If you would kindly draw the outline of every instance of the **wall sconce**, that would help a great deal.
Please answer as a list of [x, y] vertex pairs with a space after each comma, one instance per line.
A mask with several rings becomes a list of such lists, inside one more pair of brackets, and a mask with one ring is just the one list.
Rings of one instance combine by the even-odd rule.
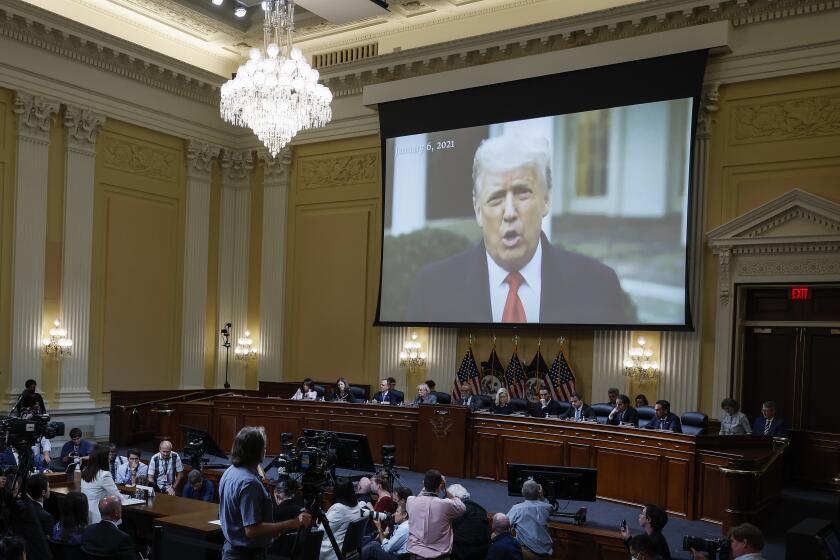
[[67, 330], [61, 327], [60, 319], [55, 319], [53, 326], [49, 331], [49, 337], [42, 340], [45, 355], [55, 361], [59, 361], [66, 357], [70, 356], [73, 342], [71, 339], [67, 338]]
[[402, 350], [399, 355], [400, 360], [399, 363], [400, 367], [406, 367], [410, 372], [416, 369], [425, 367], [427, 355], [427, 353], [422, 351], [420, 342], [416, 340], [419, 336], [415, 333], [411, 333], [411, 340], [405, 342]]
[[644, 337], [640, 337], [636, 340], [639, 346], [630, 348], [628, 357], [624, 362], [625, 376], [639, 380], [649, 380], [656, 379], [659, 375], [659, 368], [652, 350], [646, 346], [647, 341]]
[[246, 330], [245, 329], [244, 336], [238, 339], [236, 348], [235, 349], [235, 359], [247, 362], [256, 358], [256, 351], [253, 347], [253, 342], [250, 331]]

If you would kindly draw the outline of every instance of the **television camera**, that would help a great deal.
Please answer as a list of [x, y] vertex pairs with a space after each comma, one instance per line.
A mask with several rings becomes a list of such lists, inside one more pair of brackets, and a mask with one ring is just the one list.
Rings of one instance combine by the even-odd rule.
[[699, 537], [684, 536], [683, 543], [683, 550], [687, 551], [693, 549], [699, 552], [706, 552], [710, 560], [729, 560], [732, 558], [731, 543], [729, 537], [724, 537], [708, 539]]

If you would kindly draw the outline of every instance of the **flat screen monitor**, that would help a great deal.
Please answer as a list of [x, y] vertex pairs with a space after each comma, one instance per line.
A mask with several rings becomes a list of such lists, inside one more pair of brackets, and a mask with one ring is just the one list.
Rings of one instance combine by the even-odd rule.
[[312, 430], [308, 429], [304, 431], [305, 436], [311, 434], [313, 435], [326, 432], [335, 434], [336, 438], [336, 467], [351, 470], [359, 470], [369, 472], [373, 472], [376, 470], [367, 436], [362, 434], [339, 432], [334, 432], [327, 430]]
[[549, 500], [596, 501], [597, 483], [597, 469], [526, 464], [515, 464], [507, 463], [508, 495], [513, 496], [522, 496], [522, 487], [525, 481], [532, 479], [542, 485], [544, 497]]

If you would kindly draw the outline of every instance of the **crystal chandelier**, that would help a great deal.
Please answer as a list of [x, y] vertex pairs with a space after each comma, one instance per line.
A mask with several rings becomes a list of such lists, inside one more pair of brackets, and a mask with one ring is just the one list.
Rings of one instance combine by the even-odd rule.
[[644, 337], [639, 337], [637, 341], [640, 347], [631, 347], [629, 350], [629, 356], [624, 362], [625, 376], [643, 381], [657, 378], [659, 374], [659, 366], [655, 359], [653, 352], [650, 348], [646, 347], [647, 342]]
[[256, 351], [253, 347], [253, 340], [250, 331], [246, 330], [244, 332], [244, 336], [238, 339], [236, 348], [235, 349], [235, 359], [247, 362], [256, 358]]
[[265, 15], [264, 32], [264, 49], [251, 48], [249, 60], [240, 66], [234, 78], [226, 82], [221, 89], [220, 113], [223, 119], [231, 124], [250, 128], [274, 156], [301, 130], [324, 126], [332, 119], [330, 104], [333, 96], [328, 88], [318, 83], [319, 72], [309, 66], [300, 50], [292, 47], [292, 33], [294, 29], [294, 0], [267, 0], [262, 3]]
[[45, 355], [55, 361], [59, 361], [62, 359], [71, 355], [73, 341], [67, 337], [67, 331], [62, 326], [58, 318], [53, 323], [54, 327], [49, 330], [49, 337], [42, 340]]
[[410, 372], [424, 367], [426, 363], [427, 353], [422, 351], [420, 341], [419, 343], [417, 333], [411, 333], [411, 340], [404, 343], [403, 348], [399, 355], [399, 366], [408, 368]]

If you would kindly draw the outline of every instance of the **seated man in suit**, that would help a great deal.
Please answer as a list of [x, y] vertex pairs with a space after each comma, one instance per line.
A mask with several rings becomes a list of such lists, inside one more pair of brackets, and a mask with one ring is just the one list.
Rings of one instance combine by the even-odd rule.
[[655, 416], [642, 428], [647, 429], [665, 430], [677, 433], [682, 433], [680, 418], [670, 411], [670, 403], [666, 400], [660, 400], [656, 401], [654, 408], [655, 410]]
[[773, 401], [767, 401], [762, 404], [762, 416], [757, 418], [754, 422], [752, 431], [752, 435], [764, 435], [776, 437], [787, 437], [788, 428], [784, 420], [776, 415], [776, 403]]
[[45, 474], [38, 473], [30, 476], [26, 483], [26, 488], [27, 500], [42, 528], [45, 535], [47, 536], [51, 535], [53, 526], [55, 521], [52, 515], [44, 509], [44, 503], [49, 497], [50, 493], [49, 482]]
[[470, 412], [474, 412], [478, 406], [478, 399], [473, 394], [473, 388], [471, 384], [467, 383], [463, 383], [461, 386], [461, 397], [455, 404], [466, 406]]
[[583, 421], [585, 420], [596, 421], [596, 414], [590, 406], [584, 403], [581, 397], [576, 391], [570, 394], [569, 401], [571, 406], [561, 417], [561, 419], [567, 419], [577, 421]]
[[120, 498], [116, 496], [106, 496], [99, 501], [99, 509], [102, 520], [98, 523], [90, 525], [86, 528], [82, 538], [82, 549], [87, 554], [98, 557], [105, 557], [117, 560], [134, 560], [136, 555], [131, 537], [120, 529], [122, 504]]
[[396, 405], [402, 402], [402, 398], [400, 398], [398, 393], [393, 392], [388, 379], [382, 379], [379, 384], [379, 391], [374, 396], [374, 401], [380, 404], [391, 404]]
[[543, 219], [551, 213], [551, 148], [547, 138], [538, 135], [502, 134], [484, 140], [474, 154], [472, 196], [474, 213], [483, 238], [466, 251], [427, 265], [419, 271], [413, 282], [405, 315], [406, 322], [503, 323], [581, 323], [622, 324], [634, 322], [635, 312], [613, 269], [596, 259], [552, 244], [542, 230]]
[[630, 406], [630, 400], [628, 396], [622, 394], [617, 397], [615, 407], [610, 413], [607, 422], [609, 424], [617, 426], [624, 424], [631, 424], [636, 427], [638, 427], [638, 414], [636, 410]]
[[548, 416], [556, 416], [560, 414], [560, 407], [559, 403], [553, 400], [547, 387], [541, 386], [538, 391], [539, 401], [532, 406], [531, 413], [532, 416], [537, 417], [544, 418]]

